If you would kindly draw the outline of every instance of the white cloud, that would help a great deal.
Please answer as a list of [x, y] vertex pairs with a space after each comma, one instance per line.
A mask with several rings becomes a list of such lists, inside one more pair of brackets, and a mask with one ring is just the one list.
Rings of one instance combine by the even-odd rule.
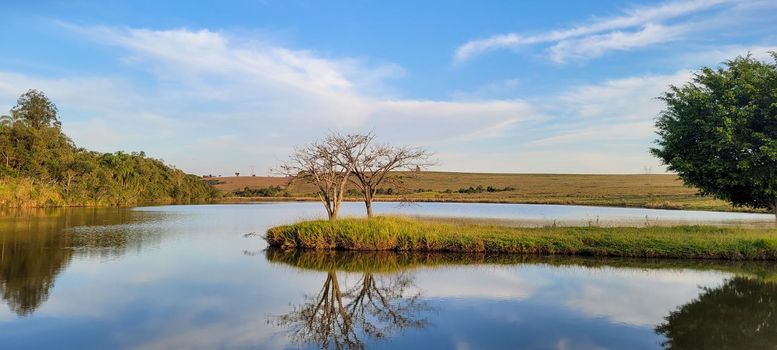
[[[570, 168], [590, 169], [589, 172], [622, 172], [637, 173], [644, 167], [663, 169], [659, 162], [647, 152], [655, 135], [654, 121], [663, 107], [663, 103], [657, 99], [670, 85], [681, 85], [690, 78], [692, 72], [683, 70], [670, 75], [654, 75], [610, 80], [599, 84], [585, 85], [572, 88], [556, 96], [542, 98], [532, 102], [538, 105], [546, 106], [542, 113], [555, 116], [549, 123], [544, 124], [545, 133], [535, 137], [526, 144], [533, 152], [559, 153], [554, 159], [569, 162], [566, 168], [558, 169], [565, 171]], [[575, 156], [562, 155], [560, 151], [571, 146], [577, 148], [569, 153]], [[562, 166], [555, 161], [547, 165]]]
[[592, 58], [601, 56], [609, 51], [621, 50], [622, 51], [653, 45], [678, 39], [683, 35], [687, 27], [681, 26], [668, 26], [648, 24], [640, 29], [632, 32], [615, 31], [604, 34], [588, 36], [581, 39], [573, 39], [560, 41], [549, 48], [549, 53], [551, 60], [557, 63], [566, 63], [569, 59]]
[[651, 137], [655, 130], [653, 121], [640, 122], [616, 124], [612, 125], [602, 124], [569, 131], [565, 131], [558, 134], [530, 142], [532, 145], [539, 146], [562, 144], [566, 144], [590, 140], [603, 141], [624, 140], [643, 139]]
[[[484, 39], [472, 40], [458, 47], [454, 55], [454, 62], [461, 63], [486, 52], [499, 49], [516, 49], [522, 46], [547, 43], [556, 43], [551, 49], [551, 56], [558, 62], [564, 62], [558, 59], [573, 55], [580, 57], [594, 57], [610, 50], [623, 50], [652, 45], [678, 38], [677, 26], [667, 27], [659, 25], [663, 22], [707, 10], [722, 4], [736, 2], [736, 0], [692, 0], [669, 2], [650, 7], [637, 7], [627, 11], [621, 16], [593, 20], [589, 24], [532, 35], [521, 35], [517, 33], [498, 34]], [[581, 44], [585, 47], [582, 50], [575, 44]], [[628, 32], [618, 31], [624, 29], [633, 29]], [[568, 55], [565, 50], [573, 50]]]
[[[69, 27], [102, 43], [118, 46], [129, 68], [149, 72], [153, 78], [140, 83], [114, 76], [47, 78], [0, 71], [0, 102], [6, 111], [23, 89], [34, 87], [46, 91], [60, 107], [65, 130], [80, 145], [100, 151], [139, 150], [168, 161], [189, 172], [221, 174], [250, 171], [252, 165], [262, 175], [284, 158], [293, 145], [303, 143], [331, 130], [358, 131], [375, 130], [387, 141], [427, 146], [437, 153], [443, 170], [513, 172], [601, 172], [638, 173], [645, 167], [662, 168], [648, 152], [653, 138], [653, 121], [663, 105], [657, 98], [671, 84], [683, 84], [691, 74], [683, 69], [674, 74], [636, 76], [570, 87], [557, 93], [525, 99], [515, 99], [517, 80], [509, 79], [481, 86], [469, 92], [455, 92], [449, 99], [418, 99], [398, 97], [390, 88], [390, 76], [405, 73], [394, 64], [374, 64], [355, 58], [329, 58], [307, 50], [294, 50], [270, 43], [208, 30], [163, 30]], [[733, 52], [748, 52], [746, 46], [729, 46], [690, 54], [680, 60], [710, 65]], [[632, 40], [607, 34], [567, 40]], [[591, 55], [592, 49], [581, 42], [573, 47], [582, 55]], [[753, 46], [750, 50], [760, 58], [771, 46]]]
[[720, 63], [738, 56], [744, 56], [750, 53], [754, 58], [758, 60], [771, 62], [773, 59], [770, 52], [777, 52], [777, 46], [761, 45], [746, 46], [742, 45], [727, 45], [723, 46], [718, 46], [714, 48], [710, 48], [699, 51], [693, 51], [681, 55], [678, 60], [687, 66], [694, 68], [705, 65], [712, 65]]
[[[369, 66], [357, 59], [335, 59], [323, 58], [310, 51], [289, 49], [264, 43], [235, 39], [223, 34], [205, 30], [191, 31], [183, 29], [166, 31], [102, 29], [97, 38], [129, 50], [132, 60], [152, 64], [159, 77], [202, 86], [202, 90], [191, 91], [199, 97], [242, 101], [256, 106], [264, 117], [303, 120], [308, 123], [318, 121], [320, 126], [335, 127], [362, 127], [381, 122], [390, 115], [398, 123], [404, 118], [416, 120], [454, 119], [463, 124], [500, 124], [506, 119], [515, 119], [519, 112], [525, 117], [526, 105], [520, 101], [484, 101], [475, 103], [450, 101], [399, 99], [379, 94], [366, 94], [364, 91], [402, 70], [393, 65]], [[448, 133], [456, 134], [456, 129]]]
[[443, 166], [465, 164], [471, 169], [486, 169], [493, 172], [600, 173], [640, 173], [647, 167], [662, 171], [663, 167], [648, 151], [655, 137], [654, 121], [664, 104], [657, 98], [671, 85], [681, 85], [691, 77], [691, 71], [682, 70], [672, 74], [639, 76], [607, 80], [600, 83], [574, 86], [555, 94], [533, 98], [526, 101], [528, 107], [537, 117], [530, 122], [524, 122], [510, 128], [509, 134], [513, 142], [489, 146], [488, 151], [463, 149], [447, 149], [436, 154]]
[[559, 107], [555, 107], [556, 113], [566, 115], [574, 119], [596, 119], [602, 121], [610, 119], [627, 120], [640, 120], [652, 119], [659, 112], [663, 105], [657, 98], [671, 85], [680, 85], [689, 80], [692, 73], [684, 69], [673, 74], [665, 75], [649, 75], [608, 80], [598, 84], [583, 85], [571, 88], [557, 97]]
[[[536, 121], [543, 118], [529, 103], [519, 100], [483, 101], [440, 101], [418, 100], [397, 100], [376, 102], [372, 113], [376, 129], [394, 135], [393, 139], [408, 142], [414, 138], [424, 144], [468, 141], [493, 138], [503, 136], [512, 127], [522, 121]], [[412, 128], [424, 132], [424, 138], [419, 140]]]
[[[120, 48], [128, 67], [148, 71], [155, 78], [139, 86], [114, 78], [88, 79], [81, 78], [49, 79], [16, 75], [0, 84], [0, 102], [5, 96], [9, 107], [20, 92], [14, 88], [32, 86], [45, 90], [62, 108], [65, 129], [81, 145], [100, 150], [141, 148], [150, 154], [173, 162], [184, 170], [206, 173], [227, 170], [210, 168], [206, 163], [256, 165], [273, 164], [284, 155], [257, 154], [256, 150], [278, 149], [307, 141], [329, 130], [380, 130], [381, 136], [394, 142], [421, 144], [500, 137], [517, 123], [539, 117], [527, 103], [518, 99], [476, 101], [412, 99], [397, 96], [389, 87], [388, 80], [405, 72], [395, 64], [373, 64], [358, 58], [332, 58], [307, 50], [295, 50], [273, 43], [207, 30], [159, 30], [62, 25], [97, 42]], [[229, 149], [212, 144], [214, 137], [228, 141]], [[108, 129], [121, 130], [121, 135], [112, 134]]]
[[475, 101], [492, 98], [496, 96], [503, 98], [508, 98], [515, 95], [517, 91], [517, 88], [521, 87], [521, 80], [514, 78], [510, 79], [505, 79], [481, 85], [473, 89], [465, 90], [456, 90], [449, 95], [454, 99], [459, 100], [475, 100]]
[[[612, 147], [600, 142], [602, 146], [593, 150], [577, 150], [575, 145], [566, 145], [562, 147], [518, 146], [511, 150], [503, 150], [486, 152], [478, 151], [449, 151], [439, 152], [435, 154], [442, 166], [454, 167], [463, 164], [469, 169], [498, 173], [570, 173], [593, 174], [630, 174], [642, 172], [645, 167], [660, 169], [660, 163], [648, 153], [649, 144], [636, 148]], [[589, 140], [589, 143], [594, 143], [598, 140]]]

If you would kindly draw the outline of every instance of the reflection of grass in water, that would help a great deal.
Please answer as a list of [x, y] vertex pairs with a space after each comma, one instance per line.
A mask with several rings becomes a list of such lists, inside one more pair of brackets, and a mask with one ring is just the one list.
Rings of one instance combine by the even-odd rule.
[[532, 256], [528, 255], [467, 253], [373, 251], [361, 252], [357, 251], [313, 250], [287, 250], [275, 248], [269, 248], [264, 252], [268, 261], [308, 270], [383, 273], [396, 273], [412, 269], [464, 265], [503, 265], [542, 264], [552, 266], [578, 266], [586, 268], [679, 269], [728, 272], [739, 275], [757, 277], [767, 281], [777, 281], [777, 263], [762, 261], [687, 260], [675, 259], [648, 259], [557, 256]]
[[570, 255], [619, 257], [772, 260], [777, 259], [777, 235], [775, 229], [749, 229], [734, 227], [694, 226], [656, 227], [558, 227], [526, 228], [454, 223], [433, 222], [397, 217], [380, 217], [372, 219], [343, 219], [334, 221], [314, 220], [276, 227], [269, 229], [265, 237], [270, 246], [289, 248], [320, 249], [362, 250], [431, 251], [479, 253], [512, 253], [542, 255]]

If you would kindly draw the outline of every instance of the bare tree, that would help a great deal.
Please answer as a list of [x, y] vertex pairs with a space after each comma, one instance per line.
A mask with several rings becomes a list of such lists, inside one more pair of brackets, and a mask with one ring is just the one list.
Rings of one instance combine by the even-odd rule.
[[368, 217], [373, 217], [373, 209], [372, 205], [374, 197], [378, 190], [379, 186], [385, 183], [391, 183], [401, 186], [402, 178], [389, 176], [391, 172], [402, 170], [421, 170], [434, 164], [430, 159], [432, 154], [423, 148], [406, 146], [396, 146], [374, 143], [375, 136], [372, 132], [358, 137], [362, 147], [357, 149], [345, 147], [338, 148], [343, 163], [352, 165], [352, 183], [361, 191], [366, 208]]
[[281, 173], [292, 178], [292, 182], [299, 180], [307, 181], [317, 186], [319, 198], [326, 209], [329, 219], [333, 220], [337, 218], [347, 185], [354, 168], [354, 164], [344, 159], [342, 150], [347, 149], [359, 156], [366, 150], [367, 142], [363, 135], [342, 135], [335, 132], [323, 139], [296, 149], [287, 162], [280, 167]]

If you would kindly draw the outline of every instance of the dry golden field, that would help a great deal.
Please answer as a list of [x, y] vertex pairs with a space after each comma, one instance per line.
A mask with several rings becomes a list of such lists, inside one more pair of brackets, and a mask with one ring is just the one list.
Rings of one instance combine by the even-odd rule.
[[[675, 175], [669, 174], [605, 175], [559, 174], [503, 174], [481, 173], [429, 172], [412, 173], [404, 172], [394, 174], [404, 179], [404, 188], [414, 193], [401, 196], [393, 195], [385, 195], [377, 196], [382, 200], [395, 200], [410, 199], [418, 201], [446, 201], [469, 202], [558, 204], [600, 205], [678, 209], [736, 210], [723, 201], [697, 195], [696, 189], [685, 187]], [[287, 178], [242, 176], [232, 177], [212, 178], [224, 183], [216, 185], [219, 190], [229, 192], [245, 188], [262, 188], [272, 186], [286, 187], [289, 182]], [[304, 199], [313, 197], [315, 190], [313, 185], [306, 183], [295, 183], [287, 188], [291, 199]], [[512, 187], [510, 191], [472, 193], [458, 193], [459, 189], [479, 186], [499, 188]]]

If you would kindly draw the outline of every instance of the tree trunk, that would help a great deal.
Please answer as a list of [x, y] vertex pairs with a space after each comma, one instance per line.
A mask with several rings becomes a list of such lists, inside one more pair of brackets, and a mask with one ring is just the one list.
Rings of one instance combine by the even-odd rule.
[[775, 200], [774, 204], [772, 206], [772, 210], [775, 216], [775, 220], [777, 223], [777, 200]]
[[329, 216], [329, 220], [332, 221], [336, 220], [338, 216], [339, 209], [339, 205], [337, 203], [333, 203], [333, 205], [332, 209], [328, 212]]
[[372, 218], [373, 216], [372, 204], [373, 200], [373, 193], [374, 193], [371, 187], [368, 187], [364, 189], [364, 202], [366, 207], [367, 215], [368, 218]]

